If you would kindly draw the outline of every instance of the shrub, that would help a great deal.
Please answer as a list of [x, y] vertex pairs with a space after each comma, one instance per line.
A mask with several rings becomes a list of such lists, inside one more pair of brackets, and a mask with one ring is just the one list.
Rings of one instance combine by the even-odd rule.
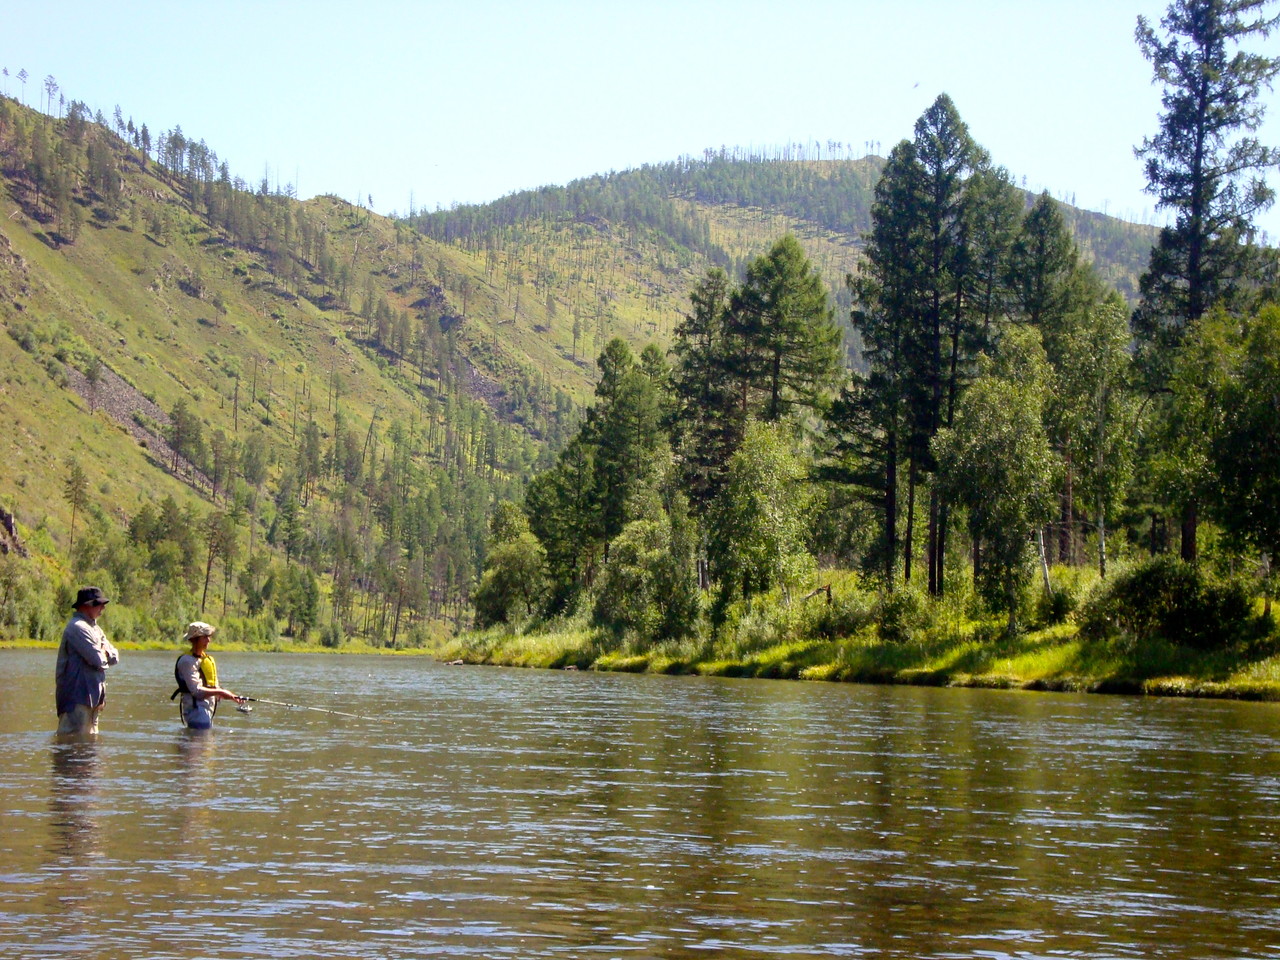
[[891, 592], [886, 592], [881, 595], [875, 609], [875, 620], [879, 628], [879, 634], [882, 640], [899, 643], [910, 641], [916, 631], [927, 626], [929, 619], [928, 602], [916, 585], [908, 585]]
[[832, 583], [827, 587], [826, 596], [819, 592], [801, 601], [803, 618], [798, 628], [802, 638], [833, 639], [857, 635], [876, 620], [877, 598], [873, 592], [861, 588], [856, 575], [835, 575]]
[[1082, 612], [1081, 633], [1089, 639], [1125, 639], [1139, 642], [1159, 638], [1200, 650], [1224, 647], [1239, 638], [1250, 617], [1251, 605], [1249, 592], [1242, 582], [1235, 578], [1217, 579], [1171, 555], [1160, 555], [1129, 569], [1101, 587], [1086, 603]]
[[1056, 588], [1051, 592], [1040, 591], [1035, 606], [1035, 618], [1037, 623], [1048, 626], [1065, 622], [1074, 611], [1078, 600], [1072, 593], [1066, 590]]

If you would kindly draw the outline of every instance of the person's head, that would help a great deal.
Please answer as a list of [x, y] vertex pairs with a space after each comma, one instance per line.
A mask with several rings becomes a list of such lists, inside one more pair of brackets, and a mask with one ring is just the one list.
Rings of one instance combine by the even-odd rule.
[[189, 624], [184, 634], [184, 640], [190, 644], [193, 654], [201, 655], [209, 645], [210, 639], [216, 630], [216, 628], [205, 622], [196, 621]]
[[101, 589], [92, 586], [79, 589], [73, 608], [82, 615], [91, 620], [96, 620], [102, 613], [106, 605], [110, 602]]

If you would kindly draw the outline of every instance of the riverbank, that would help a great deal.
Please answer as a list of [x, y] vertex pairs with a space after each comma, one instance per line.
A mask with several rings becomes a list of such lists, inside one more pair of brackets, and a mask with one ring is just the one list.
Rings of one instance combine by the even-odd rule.
[[[812, 639], [765, 645], [756, 650], [727, 652], [710, 643], [691, 641], [661, 644], [646, 650], [610, 645], [598, 630], [578, 629], [533, 633], [497, 629], [467, 633], [418, 648], [389, 648], [346, 642], [334, 648], [284, 639], [265, 645], [227, 641], [214, 652], [362, 654], [428, 656], [446, 663], [511, 667], [905, 685], [1215, 698], [1280, 702], [1280, 654], [1254, 648], [1199, 652], [1157, 640], [1139, 644], [1083, 640], [1075, 626], [1067, 623], [1013, 637], [986, 636], [981, 628], [896, 642], [870, 638]], [[57, 641], [0, 641], [0, 648], [57, 650]], [[121, 650], [181, 650], [170, 642], [120, 645]]]
[[532, 634], [495, 630], [461, 635], [428, 651], [443, 661], [499, 666], [825, 681], [1217, 698], [1280, 701], [1280, 654], [1257, 648], [1199, 652], [1157, 640], [1142, 643], [1092, 642], [1081, 638], [1075, 626], [1067, 623], [1010, 638], [986, 635], [982, 629], [894, 642], [871, 638], [810, 639], [774, 644], [730, 655], [710, 643], [684, 642], [658, 645], [650, 649], [607, 649], [598, 631], [582, 630]]

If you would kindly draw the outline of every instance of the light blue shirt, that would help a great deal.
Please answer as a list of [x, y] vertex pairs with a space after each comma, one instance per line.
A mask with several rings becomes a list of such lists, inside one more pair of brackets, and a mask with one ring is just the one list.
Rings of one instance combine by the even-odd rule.
[[57, 713], [61, 715], [82, 704], [95, 709], [100, 706], [105, 696], [105, 670], [119, 661], [118, 651], [107, 639], [101, 628], [77, 611], [66, 625], [58, 651], [55, 672], [55, 696]]

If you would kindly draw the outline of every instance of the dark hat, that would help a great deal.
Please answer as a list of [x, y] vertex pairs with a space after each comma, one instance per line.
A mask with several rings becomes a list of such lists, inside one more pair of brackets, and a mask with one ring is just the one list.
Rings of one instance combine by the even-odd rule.
[[96, 587], [87, 587], [79, 589], [73, 608], [78, 608], [89, 605], [106, 604], [110, 602], [100, 588]]

